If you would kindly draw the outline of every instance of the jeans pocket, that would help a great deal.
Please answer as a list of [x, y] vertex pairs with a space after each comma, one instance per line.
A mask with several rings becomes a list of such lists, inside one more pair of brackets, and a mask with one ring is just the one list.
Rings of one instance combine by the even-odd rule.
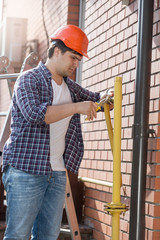
[[11, 166], [6, 166], [3, 172], [2, 177], [2, 182], [4, 186], [4, 187], [6, 191], [6, 186], [7, 178], [9, 170], [9, 167]]

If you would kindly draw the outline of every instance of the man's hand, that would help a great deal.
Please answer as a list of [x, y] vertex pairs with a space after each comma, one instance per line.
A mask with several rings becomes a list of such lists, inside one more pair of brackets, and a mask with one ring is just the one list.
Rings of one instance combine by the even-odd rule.
[[106, 103], [110, 105], [110, 107], [109, 105], [111, 111], [114, 107], [114, 91], [111, 87], [111, 89], [107, 89], [107, 91], [103, 92], [101, 95], [99, 105], [101, 106], [105, 105], [103, 104]]
[[78, 110], [77, 112], [84, 115], [87, 115], [87, 120], [90, 120], [88, 121], [92, 120], [97, 117], [97, 111], [96, 113], [97, 108], [97, 104], [91, 101], [86, 101], [84, 102], [80, 102], [76, 103], [77, 105], [77, 110]]

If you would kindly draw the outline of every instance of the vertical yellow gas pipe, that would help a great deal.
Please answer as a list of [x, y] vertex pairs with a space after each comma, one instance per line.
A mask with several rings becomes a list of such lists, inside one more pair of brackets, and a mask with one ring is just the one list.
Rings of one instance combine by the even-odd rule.
[[122, 100], [122, 78], [120, 77], [116, 77], [115, 81], [114, 90], [114, 134], [113, 131], [110, 117], [109, 106], [106, 102], [104, 105], [104, 108], [107, 127], [110, 140], [111, 147], [113, 154], [113, 185], [112, 202], [105, 205], [105, 211], [107, 211], [107, 213], [112, 215], [112, 240], [119, 240], [120, 224], [120, 213], [124, 213], [128, 210], [126, 205], [121, 203], [120, 200], [120, 189], [122, 184], [121, 173], [121, 130]]
[[[113, 147], [114, 151], [113, 152], [113, 188], [112, 203], [113, 205], [117, 205], [117, 208], [121, 205], [120, 197], [121, 181], [121, 129], [122, 101], [122, 78], [120, 77], [116, 77], [115, 81], [114, 90], [114, 130]], [[113, 212], [112, 219], [112, 240], [118, 240], [119, 238], [120, 224], [120, 213], [117, 209], [117, 211]]]

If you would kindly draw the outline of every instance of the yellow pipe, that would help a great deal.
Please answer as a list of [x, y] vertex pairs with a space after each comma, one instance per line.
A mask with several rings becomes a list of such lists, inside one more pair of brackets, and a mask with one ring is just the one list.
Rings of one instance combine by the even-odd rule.
[[[114, 151], [113, 152], [113, 188], [112, 203], [110, 204], [117, 205], [121, 206], [120, 198], [121, 178], [121, 120], [122, 110], [121, 112], [122, 106], [122, 78], [120, 77], [116, 77], [115, 81], [114, 90], [114, 130], [113, 147]], [[112, 213], [112, 240], [117, 240], [119, 239], [120, 221], [120, 214], [119, 212], [115, 210], [116, 211]]]
[[114, 149], [113, 154], [113, 196], [112, 201], [115, 205], [115, 203], [120, 203], [120, 194], [121, 180], [120, 182], [121, 176], [121, 127], [122, 103], [122, 78], [120, 77], [116, 77], [114, 89], [114, 130], [113, 149]]
[[119, 240], [120, 225], [120, 213], [119, 212], [115, 212], [113, 213], [112, 214], [112, 240]]
[[[104, 110], [106, 123], [108, 131], [108, 135], [109, 135], [110, 142], [112, 153], [113, 155], [113, 131], [110, 115], [110, 111], [109, 104], [105, 103], [104, 104]], [[120, 179], [121, 187], [122, 185], [122, 175]]]
[[113, 153], [113, 131], [111, 122], [110, 113], [109, 104], [105, 103], [104, 106], [105, 117], [108, 131], [108, 133], [110, 141], [112, 153]]
[[112, 151], [113, 155], [113, 187], [112, 202], [105, 205], [105, 211], [107, 211], [107, 213], [112, 215], [112, 240], [119, 240], [120, 224], [120, 214], [125, 212], [128, 210], [126, 205], [121, 203], [120, 200], [120, 189], [122, 184], [121, 169], [121, 130], [122, 100], [122, 78], [120, 77], [116, 77], [115, 81], [114, 92], [114, 134], [113, 131], [110, 117], [109, 104], [104, 104], [104, 108], [107, 127]]

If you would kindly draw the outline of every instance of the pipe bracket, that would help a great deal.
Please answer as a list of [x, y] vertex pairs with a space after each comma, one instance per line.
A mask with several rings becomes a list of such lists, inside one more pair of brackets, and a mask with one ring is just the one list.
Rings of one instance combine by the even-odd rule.
[[124, 204], [120, 203], [107, 203], [104, 207], [106, 208], [104, 209], [107, 213], [108, 214], [113, 215], [114, 213], [118, 213], [122, 214], [123, 213], [124, 215], [127, 210], [128, 212], [128, 206]]

